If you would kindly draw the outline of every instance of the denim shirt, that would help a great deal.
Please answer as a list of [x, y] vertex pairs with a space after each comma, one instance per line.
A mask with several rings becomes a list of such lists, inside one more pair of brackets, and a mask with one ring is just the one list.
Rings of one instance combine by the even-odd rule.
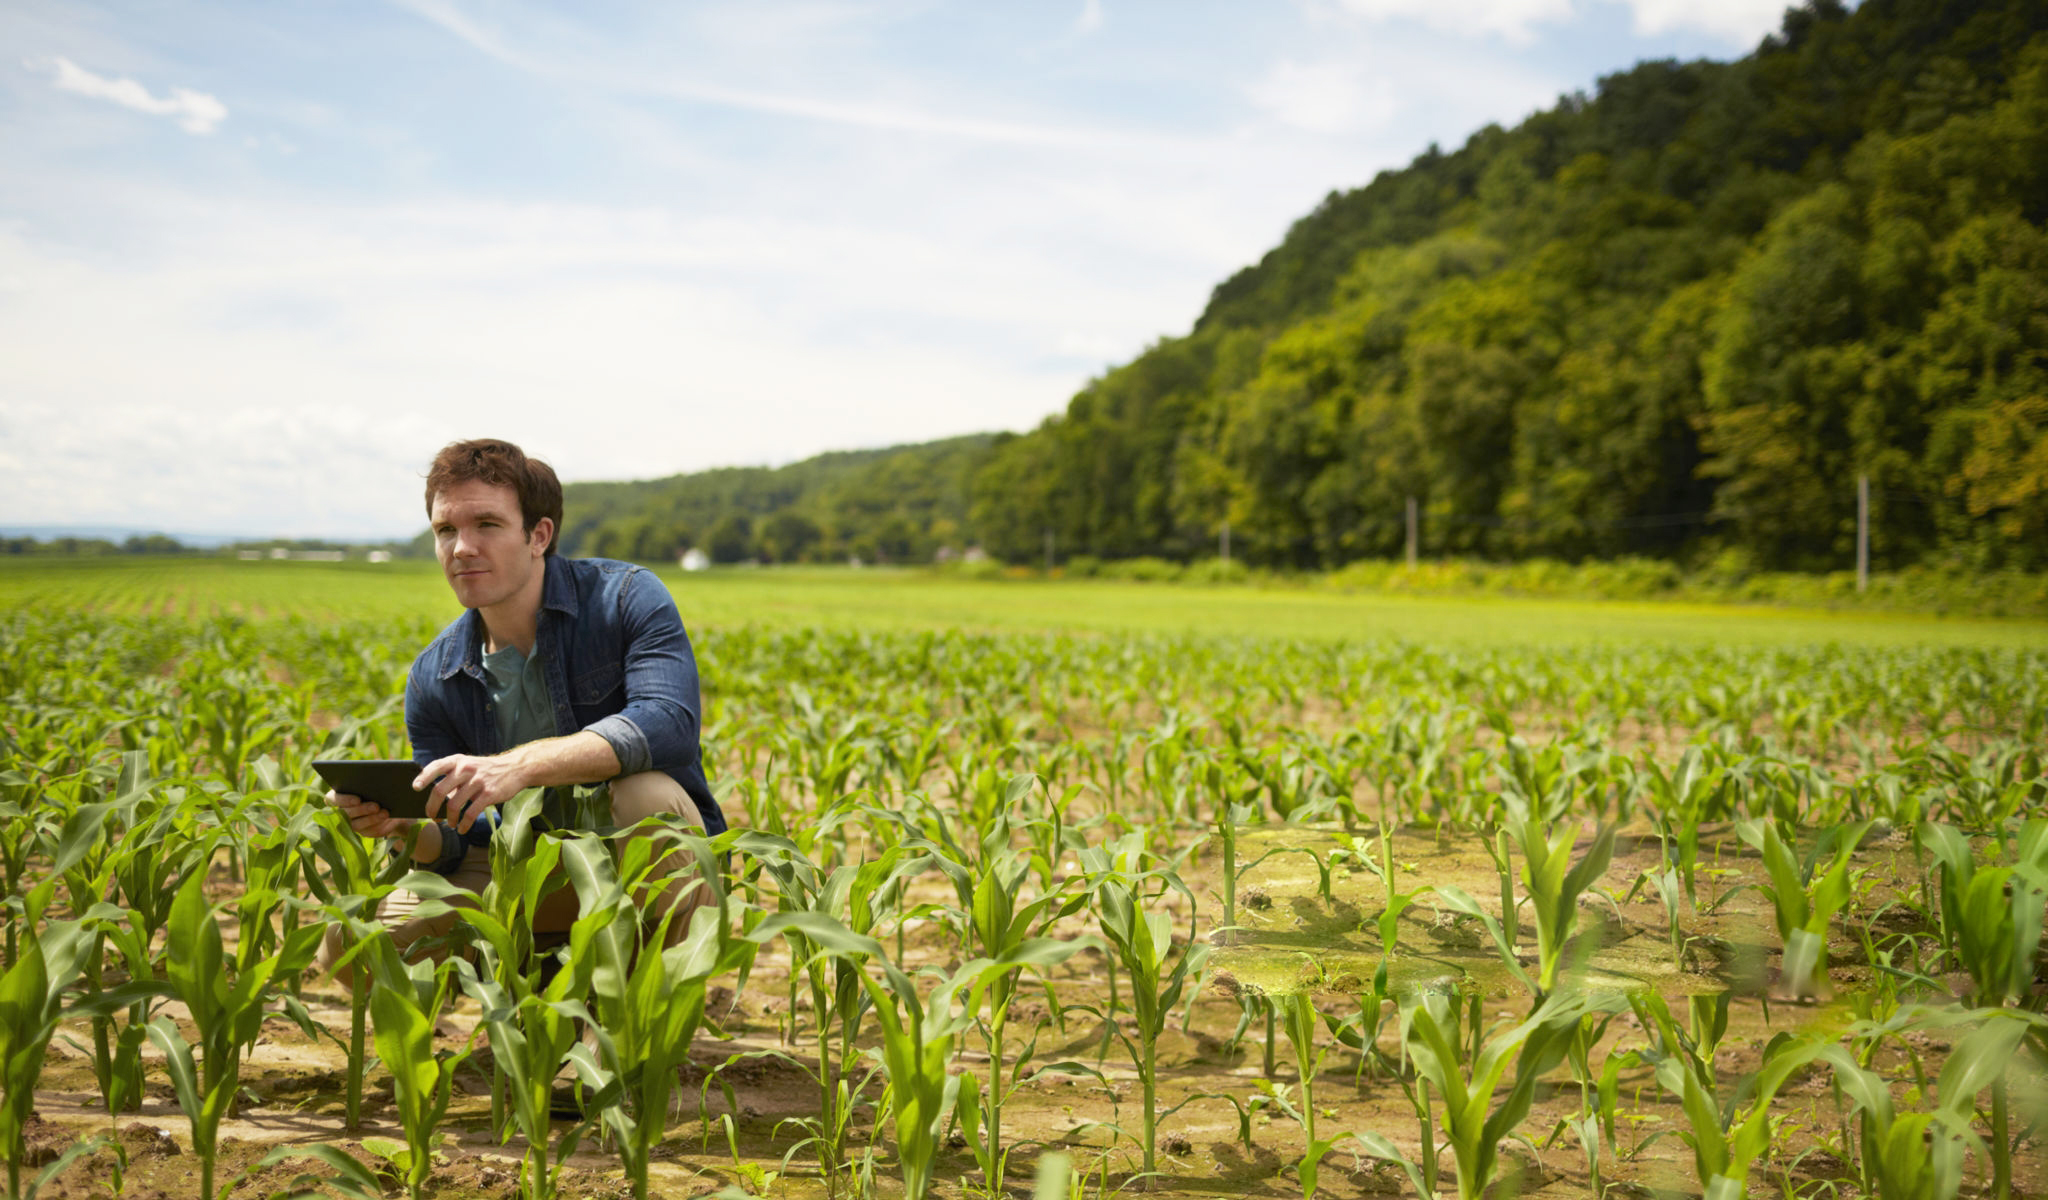
[[[612, 746], [624, 776], [655, 768], [675, 778], [695, 804], [708, 835], [725, 831], [726, 821], [704, 778], [699, 748], [700, 693], [693, 653], [671, 595], [655, 576], [639, 566], [605, 559], [569, 560], [547, 556], [534, 652], [544, 665], [558, 732], [594, 732]], [[414, 662], [406, 686], [405, 715], [415, 762], [423, 765], [450, 754], [492, 755], [503, 751], [481, 659], [484, 633], [481, 615], [472, 609], [447, 626]], [[443, 838], [452, 867], [460, 862], [464, 839]]]

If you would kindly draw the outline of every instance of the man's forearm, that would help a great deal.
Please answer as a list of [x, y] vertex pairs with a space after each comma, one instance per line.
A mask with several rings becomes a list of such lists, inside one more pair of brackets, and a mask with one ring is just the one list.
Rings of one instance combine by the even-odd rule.
[[574, 734], [526, 743], [506, 752], [504, 756], [515, 763], [525, 787], [548, 787], [600, 783], [616, 777], [622, 769], [617, 754], [604, 738], [594, 733], [579, 732]]
[[426, 807], [427, 815], [450, 821], [460, 833], [467, 834], [479, 813], [489, 807], [502, 804], [525, 789], [604, 782], [616, 777], [623, 771], [618, 754], [602, 736], [587, 730], [566, 736], [539, 740], [490, 757], [450, 755], [423, 766], [415, 786], [431, 788]]

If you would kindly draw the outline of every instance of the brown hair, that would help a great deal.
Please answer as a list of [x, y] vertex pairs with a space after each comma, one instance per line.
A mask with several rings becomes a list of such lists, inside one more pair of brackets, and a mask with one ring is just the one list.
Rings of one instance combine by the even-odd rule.
[[499, 439], [477, 439], [450, 443], [437, 453], [426, 476], [425, 501], [430, 519], [435, 495], [453, 486], [472, 481], [513, 488], [520, 506], [524, 530], [530, 535], [541, 517], [551, 519], [554, 531], [544, 552], [553, 556], [560, 538], [563, 504], [561, 484], [552, 468], [545, 462], [527, 457], [516, 445]]

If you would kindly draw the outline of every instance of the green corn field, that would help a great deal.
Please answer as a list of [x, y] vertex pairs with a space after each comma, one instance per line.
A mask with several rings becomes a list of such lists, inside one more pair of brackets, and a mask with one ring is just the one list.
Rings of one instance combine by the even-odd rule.
[[[393, 887], [447, 899], [321, 805], [315, 758], [409, 758], [399, 698], [410, 659], [452, 614], [438, 577], [403, 566], [197, 562], [0, 568], [0, 1132], [10, 1196], [480, 1197], [1330, 1195], [2020, 1196], [2048, 1192], [2048, 629], [2032, 625], [1508, 602], [1429, 603], [1105, 583], [1007, 584], [794, 571], [670, 581], [705, 679], [704, 765], [734, 824], [716, 839], [663, 828], [661, 845], [705, 867], [708, 900], [676, 931], [640, 921], [652, 851], [620, 830], [537, 828], [537, 795], [507, 804], [491, 891], [458, 907], [444, 956], [404, 958], [373, 917]], [[581, 912], [566, 942], [537, 944], [524, 925], [538, 895], [571, 885]], [[348, 983], [313, 967], [321, 936], [338, 926], [349, 949]]]

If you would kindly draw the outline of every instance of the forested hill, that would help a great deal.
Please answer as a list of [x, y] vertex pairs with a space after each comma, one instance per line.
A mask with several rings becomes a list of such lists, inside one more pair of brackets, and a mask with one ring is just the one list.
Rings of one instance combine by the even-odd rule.
[[784, 562], [860, 556], [866, 561], [927, 562], [941, 546], [963, 549], [971, 477], [987, 458], [994, 436], [983, 434], [891, 449], [831, 453], [779, 468], [728, 468], [646, 482], [569, 484], [565, 486], [562, 550], [570, 554], [645, 560], [665, 559], [695, 545], [723, 562], [760, 558]]
[[1644, 62], [1505, 131], [1495, 126], [1323, 202], [1259, 262], [1220, 284], [1195, 328], [1104, 374], [1034, 432], [847, 460], [846, 480], [882, 472], [920, 498], [912, 507], [789, 501], [819, 531], [807, 553], [834, 552], [889, 525], [905, 550], [970, 537], [1005, 559], [1035, 560], [1050, 529], [1065, 553], [1183, 558], [1209, 553], [1227, 520], [1235, 553], [1261, 564], [1321, 567], [1402, 550], [1406, 498], [1418, 498], [1424, 552], [1486, 556], [1732, 555], [1760, 567], [1841, 569], [1851, 561], [1858, 474], [1870, 476], [1874, 565], [2048, 566], [2048, 1], [1867, 0], [1853, 12], [1826, 0], [1787, 13], [1781, 32], [1736, 63]]

